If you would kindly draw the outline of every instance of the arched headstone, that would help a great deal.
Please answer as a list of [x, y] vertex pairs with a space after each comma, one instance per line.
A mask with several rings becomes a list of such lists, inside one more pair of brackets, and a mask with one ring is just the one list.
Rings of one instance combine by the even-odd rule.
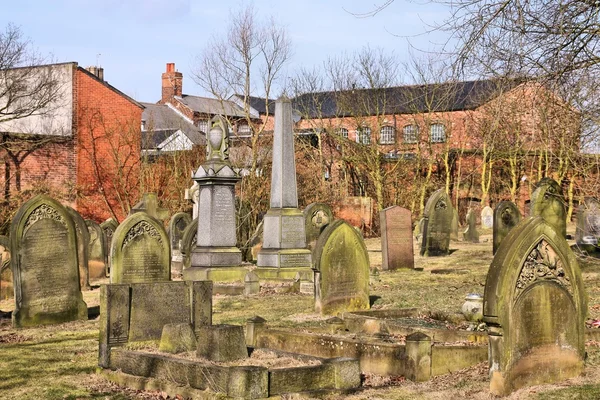
[[482, 209], [481, 214], [481, 220], [482, 228], [489, 229], [493, 228], [494, 216], [494, 211], [490, 206], [486, 206]]
[[510, 201], [501, 201], [496, 207], [494, 211], [493, 236], [493, 254], [495, 254], [501, 243], [511, 229], [519, 223], [521, 219], [521, 215], [516, 205]]
[[444, 189], [439, 189], [431, 195], [426, 204], [424, 211], [424, 220], [422, 244], [420, 254], [423, 256], [434, 256], [447, 255], [449, 252], [449, 245], [452, 222], [454, 211], [449, 198]]
[[90, 290], [88, 257], [89, 235], [88, 229], [85, 221], [77, 211], [72, 208], [67, 206], [66, 209], [75, 224], [76, 231], [78, 255], [79, 273], [81, 290], [85, 291]]
[[22, 205], [12, 221], [10, 237], [11, 243], [11, 255], [19, 254], [11, 258], [15, 296], [15, 308], [12, 314], [13, 327], [22, 327], [53, 324], [87, 318], [87, 306], [83, 299], [80, 287], [76, 233], [74, 223], [66, 209], [57, 201], [45, 195], [38, 195]]
[[475, 243], [479, 243], [479, 234], [476, 227], [476, 216], [475, 212], [471, 209], [469, 209], [466, 216], [467, 228], [464, 232], [464, 240], [468, 242]]
[[484, 296], [484, 320], [488, 326], [489, 339], [490, 391], [496, 395], [505, 395], [521, 387], [538, 384], [555, 382], [579, 375], [583, 371], [585, 348], [585, 318], [587, 311], [587, 302], [580, 270], [577, 261], [565, 239], [552, 225], [540, 217], [529, 217], [513, 228], [502, 242], [493, 260], [487, 277]]
[[104, 232], [99, 224], [91, 220], [85, 220], [90, 238], [88, 249], [88, 261], [90, 277], [92, 279], [96, 278], [96, 279], [108, 276], [108, 270], [105, 262], [107, 253], [106, 244], [106, 240], [104, 237]]
[[181, 249], [182, 257], [183, 269], [189, 268], [191, 265], [191, 253], [197, 241], [198, 223], [198, 218], [195, 218], [185, 229], [182, 236]]
[[344, 220], [337, 220], [326, 227], [318, 239], [315, 249], [316, 258], [315, 263], [315, 310], [323, 314], [337, 314], [342, 312], [368, 309], [370, 305], [369, 300], [369, 258], [364, 241], [358, 231]]
[[116, 230], [112, 241], [111, 252], [111, 266], [110, 283], [144, 283], [166, 281], [170, 280], [170, 270], [171, 254], [168, 236], [161, 222], [151, 217], [144, 212], [136, 212], [127, 218]]
[[530, 210], [530, 216], [540, 216], [550, 224], [564, 237], [566, 237], [566, 212], [565, 201], [562, 189], [557, 182], [550, 178], [544, 177], [536, 184], [536, 188], [531, 197]]

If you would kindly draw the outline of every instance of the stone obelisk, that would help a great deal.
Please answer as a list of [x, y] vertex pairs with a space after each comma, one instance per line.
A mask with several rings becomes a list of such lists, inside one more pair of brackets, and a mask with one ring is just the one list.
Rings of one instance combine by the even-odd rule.
[[287, 97], [283, 96], [276, 101], [275, 110], [271, 187], [270, 208], [263, 220], [263, 245], [261, 250], [258, 254], [257, 267], [286, 269], [285, 268], [311, 268], [311, 251], [307, 249], [304, 216], [298, 208], [292, 113], [291, 101]]

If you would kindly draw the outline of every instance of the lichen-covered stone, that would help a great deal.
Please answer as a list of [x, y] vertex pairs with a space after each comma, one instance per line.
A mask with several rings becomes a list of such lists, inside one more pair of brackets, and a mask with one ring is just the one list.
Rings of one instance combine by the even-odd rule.
[[545, 177], [540, 180], [536, 185], [536, 190], [531, 194], [530, 211], [530, 216], [541, 216], [547, 222], [555, 228], [559, 234], [566, 238], [566, 203], [561, 186], [551, 178]]
[[511, 229], [519, 223], [521, 219], [521, 215], [519, 210], [515, 204], [509, 201], [502, 201], [497, 206], [494, 211], [493, 236], [493, 254], [496, 253], [502, 241], [508, 234]]
[[227, 362], [242, 359], [248, 357], [243, 327], [234, 325], [206, 325], [197, 327], [198, 336], [197, 355], [199, 357], [218, 362]]
[[439, 189], [431, 195], [426, 204], [424, 212], [421, 249], [420, 254], [423, 256], [434, 256], [447, 255], [449, 251], [450, 234], [451, 234], [454, 211], [449, 197], [446, 193], [444, 189]]
[[464, 233], [464, 240], [468, 242], [475, 243], [479, 243], [479, 234], [476, 227], [476, 216], [473, 210], [469, 209], [467, 213], [466, 218], [468, 226]]
[[174, 354], [184, 352], [197, 350], [197, 342], [192, 325], [188, 323], [184, 323], [182, 324], [165, 324], [163, 327], [159, 348], [160, 351]]

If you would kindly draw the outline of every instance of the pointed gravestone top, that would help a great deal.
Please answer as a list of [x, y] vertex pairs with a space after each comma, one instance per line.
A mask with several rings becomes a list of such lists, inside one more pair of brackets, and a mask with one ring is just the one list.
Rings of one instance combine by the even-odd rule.
[[145, 193], [141, 201], [131, 208], [129, 215], [139, 212], [145, 212], [152, 217], [159, 220], [163, 220], [168, 218], [169, 212], [167, 209], [161, 208], [158, 205], [158, 199], [155, 193]]
[[273, 154], [270, 208], [298, 208], [295, 162], [292, 111], [291, 101], [286, 96], [281, 96], [276, 102], [275, 113]]

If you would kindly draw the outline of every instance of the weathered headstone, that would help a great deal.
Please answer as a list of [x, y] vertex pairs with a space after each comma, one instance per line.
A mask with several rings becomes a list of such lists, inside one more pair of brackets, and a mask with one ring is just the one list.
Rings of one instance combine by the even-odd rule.
[[159, 207], [159, 203], [156, 194], [152, 193], [145, 193], [140, 201], [135, 205], [131, 209], [129, 215], [130, 216], [138, 212], [144, 212], [156, 219], [162, 221], [168, 218], [169, 213], [168, 209], [166, 209]]
[[212, 121], [212, 126], [207, 138], [207, 161], [199, 167], [193, 178], [199, 184], [199, 198], [198, 219], [202, 221], [198, 226], [196, 246], [191, 250], [191, 267], [184, 270], [183, 275], [184, 279], [189, 280], [207, 279], [208, 273], [215, 267], [238, 267], [242, 261], [241, 251], [236, 247], [237, 241], [235, 207], [235, 184], [242, 178], [233, 169], [228, 159], [228, 124], [222, 117], [215, 117]]
[[331, 207], [324, 203], [311, 203], [304, 209], [303, 213], [305, 221], [306, 241], [308, 248], [313, 249], [320, 234], [327, 225], [333, 221], [333, 213]]
[[457, 208], [453, 208], [453, 215], [451, 224], [450, 239], [450, 240], [457, 241], [459, 240], [458, 232], [459, 230], [459, 216]]
[[486, 229], [490, 229], [493, 228], [494, 218], [494, 211], [490, 206], [486, 206], [482, 209], [481, 214], [481, 221], [482, 227]]
[[12, 221], [10, 237], [11, 243], [11, 254], [19, 254], [11, 258], [15, 296], [15, 308], [12, 314], [14, 328], [59, 323], [81, 319], [87, 319], [87, 306], [83, 299], [80, 287], [78, 263], [77, 243], [75, 227], [72, 219], [66, 210], [59, 202], [44, 195], [38, 195], [22, 205]]
[[468, 242], [475, 243], [479, 243], [479, 234], [476, 228], [476, 221], [477, 221], [475, 213], [472, 209], [469, 209], [466, 216], [467, 224], [467, 228], [464, 232], [464, 240]]
[[172, 269], [178, 272], [181, 272], [183, 263], [183, 257], [181, 251], [181, 243], [185, 229], [191, 222], [192, 220], [188, 213], [180, 212], [174, 215], [170, 219], [168, 233], [170, 241], [172, 258]]
[[182, 259], [183, 269], [189, 268], [191, 265], [191, 253], [197, 242], [198, 223], [198, 219], [196, 217], [185, 229], [183, 233], [181, 242], [181, 246], [180, 250], [182, 255]]
[[110, 257], [110, 251], [113, 237], [116, 230], [119, 224], [113, 218], [109, 218], [100, 224], [104, 234], [103, 236], [105, 241], [105, 247], [106, 251], [105, 256], [105, 263], [107, 270], [107, 275], [109, 275], [111, 266], [110, 263], [111, 262]]
[[90, 290], [88, 256], [88, 248], [90, 239], [88, 229], [85, 221], [77, 211], [67, 206], [66, 209], [75, 224], [77, 241], [78, 257], [80, 282], [81, 290], [85, 291]]
[[12, 271], [10, 265], [10, 242], [8, 237], [0, 234], [0, 300], [6, 300], [13, 297], [14, 290], [13, 287], [13, 280]]
[[393, 206], [380, 211], [381, 244], [382, 248], [382, 270], [394, 270], [400, 268], [414, 269], [414, 252], [413, 247], [411, 213], [409, 210], [397, 206]]
[[161, 338], [163, 327], [168, 324], [190, 323], [197, 335], [201, 325], [212, 325], [212, 281], [183, 282], [157, 282], [148, 284], [140, 283], [102, 285], [100, 295], [100, 343], [99, 366], [108, 367], [110, 362], [110, 347], [121, 345], [128, 342], [156, 340]]
[[564, 198], [562, 189], [557, 182], [550, 178], [544, 177], [536, 184], [536, 188], [531, 197], [530, 210], [530, 216], [540, 216], [549, 223], [564, 237], [566, 237], [566, 203]]
[[168, 236], [161, 222], [151, 217], [144, 212], [137, 212], [128, 217], [116, 230], [113, 239], [111, 249], [111, 264], [110, 283], [136, 283], [169, 281], [171, 277], [170, 272], [170, 266], [171, 256]]
[[104, 232], [99, 224], [91, 220], [85, 220], [90, 238], [88, 249], [88, 260], [90, 279], [107, 277], [108, 273], [107, 266], [105, 262], [108, 251], [106, 247], [106, 241], [104, 237]]
[[521, 215], [516, 205], [510, 201], [502, 201], [497, 205], [494, 213], [493, 234], [493, 254], [495, 254], [501, 243], [508, 234], [511, 229], [519, 223], [521, 219]]
[[273, 138], [273, 153], [271, 185], [270, 208], [264, 218], [263, 239], [263, 245], [258, 255], [257, 266], [262, 267], [284, 268], [289, 267], [311, 267], [311, 251], [307, 248], [304, 216], [298, 207], [294, 144], [293, 126], [291, 101], [283, 96], [276, 101], [275, 108], [275, 123]]
[[423, 236], [420, 254], [423, 256], [434, 256], [447, 255], [449, 252], [449, 247], [451, 228], [454, 211], [449, 198], [444, 189], [439, 189], [431, 195], [426, 204], [424, 211], [424, 217]]
[[579, 247], [589, 252], [595, 251], [599, 248], [600, 242], [600, 203], [597, 199], [591, 198], [586, 198], [582, 204], [578, 207], [577, 216], [576, 234], [575, 237], [576, 242]]
[[370, 308], [369, 297], [369, 257], [364, 241], [356, 229], [343, 220], [337, 220], [326, 227], [319, 238], [315, 250], [315, 311], [327, 315], [331, 315], [349, 311], [362, 310]]
[[521, 387], [538, 384], [556, 382], [579, 375], [583, 371], [585, 350], [585, 319], [587, 311], [587, 302], [579, 266], [562, 233], [556, 231], [553, 225], [539, 216], [527, 218], [513, 228], [502, 242], [494, 258], [487, 276], [484, 298], [484, 321], [488, 326], [489, 339], [490, 391], [496, 395], [505, 395]]

